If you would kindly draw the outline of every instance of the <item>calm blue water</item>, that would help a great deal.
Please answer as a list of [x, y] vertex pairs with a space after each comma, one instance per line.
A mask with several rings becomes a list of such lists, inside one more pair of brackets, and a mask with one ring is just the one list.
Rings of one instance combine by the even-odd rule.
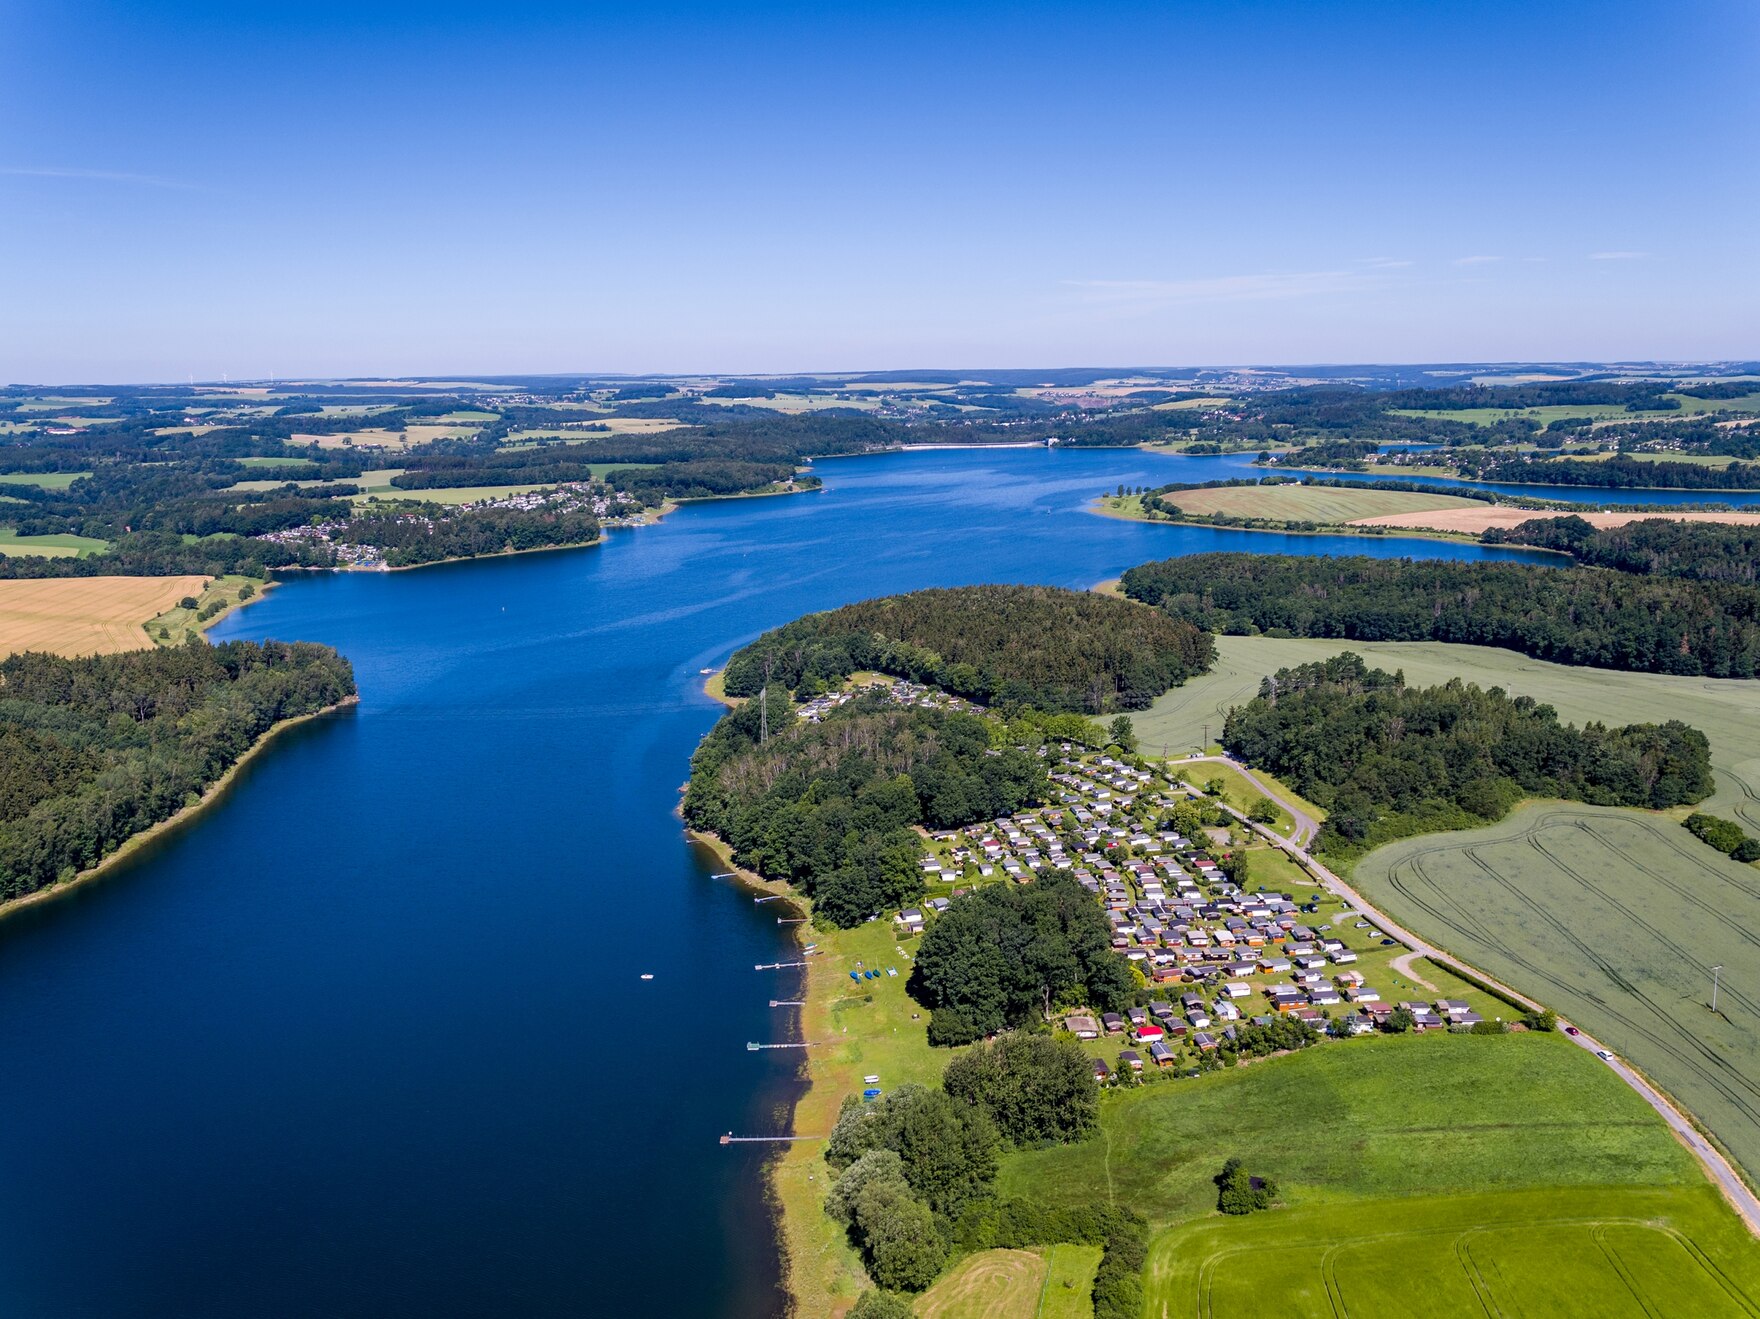
[[746, 1052], [745, 1041], [785, 1039], [794, 1024], [766, 1000], [793, 997], [788, 973], [754, 973], [791, 950], [774, 914], [717, 880], [672, 815], [691, 749], [717, 716], [697, 674], [761, 630], [813, 609], [925, 585], [1016, 580], [1087, 586], [1146, 559], [1217, 548], [1491, 558], [1467, 544], [1235, 533], [1115, 522], [1080, 511], [1096, 492], [1239, 471], [1240, 461], [1043, 449], [903, 454], [820, 463], [821, 494], [694, 506], [594, 548], [397, 573], [303, 577], [223, 623], [222, 636], [320, 639], [353, 658], [363, 698], [358, 710], [284, 735], [216, 808], [111, 879], [0, 925], [0, 1315], [116, 1317], [770, 1315], [781, 1305], [757, 1147], [718, 1147], [718, 1133], [780, 1130], [794, 1083], [786, 1051]]

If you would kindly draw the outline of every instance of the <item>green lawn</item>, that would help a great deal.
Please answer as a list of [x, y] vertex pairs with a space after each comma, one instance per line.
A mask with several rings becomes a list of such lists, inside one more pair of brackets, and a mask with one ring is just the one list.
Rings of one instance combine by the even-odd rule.
[[92, 475], [91, 471], [76, 471], [74, 472], [34, 473], [25, 472], [0, 474], [0, 484], [31, 485], [50, 490], [66, 490], [75, 480]]
[[29, 536], [20, 536], [13, 528], [0, 529], [0, 556], [81, 557], [102, 552], [108, 544], [103, 540], [69, 533]]

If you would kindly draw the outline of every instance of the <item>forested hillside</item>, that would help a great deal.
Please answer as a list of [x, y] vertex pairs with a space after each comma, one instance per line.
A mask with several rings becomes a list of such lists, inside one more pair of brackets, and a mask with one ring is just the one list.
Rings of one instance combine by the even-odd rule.
[[1209, 668], [1215, 647], [1207, 631], [1130, 602], [1086, 592], [1027, 586], [980, 586], [923, 591], [866, 601], [806, 617], [765, 634], [733, 656], [726, 670], [726, 691], [733, 696], [754, 696], [769, 681], [807, 697], [857, 671], [874, 670], [925, 683], [989, 705], [1031, 706], [1045, 711], [1089, 713], [1143, 709], [1166, 690]]
[[1461, 474], [1485, 481], [1615, 489], [1634, 488], [1660, 488], [1690, 490], [1748, 490], [1760, 488], [1760, 464], [1735, 461], [1721, 468], [1671, 460], [1636, 458], [1620, 454], [1602, 461], [1501, 456], [1489, 452], [1461, 465]]
[[750, 702], [724, 716], [694, 754], [683, 812], [691, 826], [715, 833], [733, 847], [736, 862], [771, 878], [789, 881], [814, 900], [816, 916], [841, 927], [857, 924], [882, 909], [908, 903], [922, 893], [921, 840], [911, 826], [947, 827], [1005, 814], [1043, 798], [1049, 785], [1043, 760], [1014, 747], [992, 747], [991, 722], [972, 714], [894, 705], [882, 695], [867, 696], [835, 709], [820, 724], [799, 721], [780, 686], [770, 692], [767, 740], [759, 701]]
[[1130, 598], [1159, 606], [1174, 618], [1212, 631], [1369, 640], [1429, 640], [1499, 646], [1558, 663], [1637, 671], [1729, 678], [1760, 675], [1760, 591], [1750, 585], [1669, 577], [1642, 577], [1590, 568], [1389, 559], [1209, 553], [1144, 564], [1125, 573], [1120, 587]]
[[1429, 689], [1409, 689], [1400, 674], [1369, 669], [1358, 655], [1346, 653], [1329, 660], [1280, 671], [1265, 679], [1255, 700], [1230, 712], [1222, 740], [1230, 753], [1279, 777], [1327, 811], [1318, 850], [1348, 854], [1397, 838], [1441, 829], [1464, 828], [1500, 819], [1522, 797], [1559, 797], [1596, 804], [1664, 808], [1702, 800], [1713, 791], [1708, 742], [1702, 733], [1676, 721], [1620, 727], [1562, 725], [1552, 707], [1457, 681]]
[[98, 863], [133, 835], [162, 821], [193, 801], [277, 722], [334, 705], [355, 692], [351, 665], [331, 649], [313, 644], [227, 642], [72, 659], [31, 652], [0, 659], [0, 899], [27, 895]]
[[1760, 581], [1760, 526], [1658, 519], [1638, 520], [1616, 528], [1598, 529], [1578, 515], [1529, 520], [1514, 527], [1489, 529], [1480, 535], [1485, 543], [1527, 545], [1567, 552], [1583, 564], [1632, 574], [1753, 585]]

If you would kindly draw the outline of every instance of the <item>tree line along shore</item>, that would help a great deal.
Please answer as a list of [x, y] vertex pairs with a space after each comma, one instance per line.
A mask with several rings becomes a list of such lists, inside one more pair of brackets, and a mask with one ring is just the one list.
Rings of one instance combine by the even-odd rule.
[[[684, 815], [760, 875], [787, 883], [812, 916], [804, 1037], [831, 1042], [808, 1056], [809, 1089], [795, 1127], [830, 1132], [826, 1147], [794, 1146], [773, 1168], [796, 1302], [825, 1313], [858, 1299], [857, 1314], [932, 1313], [991, 1271], [1043, 1284], [1064, 1247], [1095, 1263], [1085, 1313], [1137, 1313], [1146, 1302], [1190, 1303], [1178, 1270], [1143, 1266], [1160, 1242], [1243, 1206], [1313, 1222], [1305, 1205], [1349, 1183], [1263, 1125], [1231, 1123], [1225, 1110], [1187, 1137], [1216, 1164], [1208, 1205], [1185, 1147], [1178, 1202], [1117, 1196], [1117, 1177], [1071, 1176], [1103, 1142], [1108, 1165], [1157, 1136], [1177, 1105], [1225, 1084], [1250, 1113], [1257, 1081], [1352, 1065], [1353, 1049], [1399, 1075], [1382, 1098], [1396, 1109], [1429, 1086], [1432, 1066], [1535, 1066], [1561, 1123], [1634, 1098], [1577, 1050], [1549, 1044], [1551, 1027], [1433, 964], [1398, 963], [1394, 942], [1247, 829], [1247, 812], [1219, 806], [1225, 782], [1140, 756], [1129, 709], [1144, 710], [1143, 687], [1116, 681], [1127, 654], [1108, 644], [1153, 611], [1206, 631], [1217, 621], [1183, 607], [1188, 591], [1144, 589], [1161, 564], [1125, 576], [1141, 598], [1076, 611], [1051, 592], [1026, 588], [918, 593], [806, 618], [761, 637], [728, 664], [726, 688], [744, 701], [722, 718], [694, 760]], [[1225, 748], [1322, 809], [1321, 852], [1347, 868], [1388, 838], [1493, 824], [1534, 796], [1678, 814], [1713, 791], [1708, 739], [1684, 722], [1567, 725], [1543, 702], [1455, 682], [1420, 690], [1348, 656], [1274, 674], [1219, 728]], [[1688, 1164], [1634, 1175], [1629, 1194], [1660, 1192], [1697, 1238], [1739, 1251], [1743, 1232]], [[1491, 1183], [1436, 1152], [1411, 1152], [1417, 1166], [1397, 1193], [1436, 1192], [1443, 1217]], [[1550, 1154], [1530, 1168], [1536, 1188], [1628, 1180]], [[1045, 650], [1096, 678], [1009, 687], [1014, 672], [1040, 674]], [[1502, 1035], [1446, 1062], [1427, 1037]], [[1565, 1262], [1590, 1289], [1606, 1286], [1605, 1260], [1578, 1253]], [[1373, 1212], [1396, 1183], [1371, 1176], [1345, 1192]], [[1059, 1096], [1024, 1127], [1010, 1124], [1023, 1095]], [[1655, 568], [1706, 557], [1678, 544]], [[1210, 655], [1197, 666], [1164, 670], [1201, 685]], [[1473, 1129], [1476, 1116], [1464, 1101], [1444, 1119]], [[1596, 568], [1628, 589], [1646, 575]], [[1167, 655], [1203, 652], [1168, 633]], [[966, 645], [956, 660], [935, 646], [958, 635]], [[1240, 802], [1276, 822], [1277, 802]], [[1555, 1231], [1544, 1214], [1524, 1230]], [[1376, 1120], [1350, 1103], [1351, 1122]]]

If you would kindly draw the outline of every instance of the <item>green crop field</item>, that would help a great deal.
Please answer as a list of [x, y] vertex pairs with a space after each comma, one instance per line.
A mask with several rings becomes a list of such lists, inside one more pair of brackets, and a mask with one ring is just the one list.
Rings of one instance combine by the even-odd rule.
[[1367, 1202], [1342, 1215], [1332, 1207], [1263, 1214], [1239, 1221], [1212, 1217], [1160, 1235], [1153, 1243], [1145, 1275], [1148, 1315], [1275, 1315], [1301, 1319], [1484, 1319], [1488, 1316], [1594, 1316], [1598, 1319], [1728, 1319], [1755, 1315], [1760, 1286], [1755, 1247], [1711, 1189], [1641, 1190], [1612, 1188]]
[[41, 473], [10, 473], [0, 474], [0, 484], [31, 485], [50, 490], [66, 490], [75, 480], [92, 475], [89, 471]]
[[235, 460], [241, 465], [249, 467], [269, 467], [277, 469], [297, 469], [315, 467], [316, 461], [308, 458], [291, 458], [254, 456], [241, 458]]
[[0, 529], [0, 556], [80, 557], [102, 552], [108, 543], [100, 539], [66, 533], [30, 536], [20, 536], [13, 528]]
[[[1155, 1084], [1102, 1099], [1103, 1136], [1082, 1144], [1013, 1154], [1004, 1161], [999, 1190], [1057, 1205], [1106, 1200], [1138, 1209], [1156, 1226], [1146, 1277], [1149, 1315], [1278, 1314], [1323, 1317], [1553, 1314], [1722, 1316], [1760, 1314], [1760, 1251], [1650, 1108], [1591, 1055], [1555, 1035], [1381, 1037], [1328, 1045], [1191, 1080]], [[1279, 1182], [1282, 1206], [1238, 1221], [1215, 1214], [1213, 1175], [1227, 1157], [1239, 1155], [1252, 1171]]]
[[[1627, 1057], [1691, 1110], [1752, 1176], [1760, 1172], [1760, 987], [1752, 974], [1760, 941], [1760, 869], [1729, 860], [1665, 817], [1608, 808], [1546, 803], [1525, 807], [1491, 828], [1409, 839], [1372, 853], [1355, 869], [1354, 880], [1377, 905], [1476, 965], [1553, 1006]], [[1725, 967], [1717, 1015], [1710, 1012], [1711, 966]]]
[[1363, 518], [1447, 508], [1475, 507], [1483, 502], [1447, 495], [1290, 484], [1211, 488], [1171, 492], [1162, 498], [1191, 514], [1222, 514], [1265, 519], [1340, 524]]

